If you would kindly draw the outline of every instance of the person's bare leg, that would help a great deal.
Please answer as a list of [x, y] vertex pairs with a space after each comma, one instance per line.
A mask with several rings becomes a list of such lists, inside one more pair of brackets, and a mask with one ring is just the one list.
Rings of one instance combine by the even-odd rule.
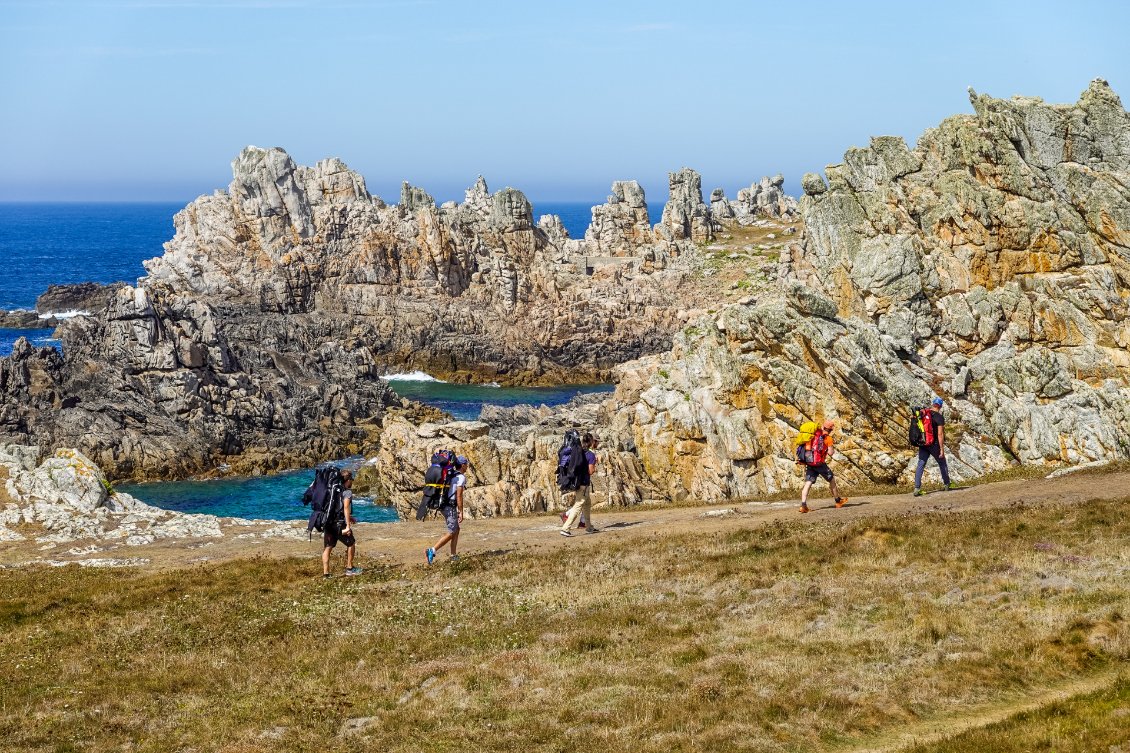
[[835, 477], [829, 481], [829, 486], [832, 494], [835, 499], [839, 499], [841, 496], [838, 490], [838, 486]]
[[457, 535], [449, 532], [440, 538], [432, 548], [433, 550], [437, 552], [445, 545], [450, 541]]
[[459, 530], [458, 530], [450, 534], [451, 539], [450, 542], [450, 554], [453, 558], [456, 556], [459, 536]]
[[807, 497], [812, 486], [813, 482], [807, 480], [802, 487], [801, 498], [801, 507], [807, 507]]
[[332, 547], [324, 547], [322, 555], [323, 573], [325, 575], [329, 574], [330, 570], [329, 568], [330, 556], [332, 551]]
[[346, 570], [352, 570], [354, 565], [354, 558], [356, 550], [356, 544], [349, 546], [346, 551]]

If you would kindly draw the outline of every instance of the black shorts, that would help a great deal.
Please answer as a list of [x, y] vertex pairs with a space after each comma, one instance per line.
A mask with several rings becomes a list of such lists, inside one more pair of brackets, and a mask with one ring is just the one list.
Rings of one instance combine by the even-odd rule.
[[335, 547], [339, 541], [347, 547], [356, 545], [354, 533], [345, 534], [341, 533], [343, 526], [340, 524], [334, 524], [326, 527], [323, 536], [324, 547], [331, 548]]
[[812, 465], [806, 466], [805, 475], [805, 481], [810, 483], [814, 482], [819, 478], [823, 478], [830, 483], [834, 477], [832, 472], [825, 462], [818, 465]]

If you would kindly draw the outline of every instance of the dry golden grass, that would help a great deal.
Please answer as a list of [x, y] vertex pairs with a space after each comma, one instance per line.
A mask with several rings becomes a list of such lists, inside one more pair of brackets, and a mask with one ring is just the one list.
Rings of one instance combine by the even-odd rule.
[[1004, 701], [1058, 683], [1109, 671], [1130, 659], [1127, 578], [1130, 530], [1124, 502], [1093, 502], [938, 515], [879, 517], [823, 525], [776, 523], [720, 535], [668, 535], [643, 544], [604, 534], [591, 545], [541, 554], [480, 555], [451, 566], [371, 567], [361, 578], [321, 580], [314, 560], [249, 560], [162, 573], [56, 569], [7, 570], [0, 583], [0, 749], [26, 751], [105, 750], [289, 751], [340, 748], [381, 751], [726, 751], [841, 750], [918, 719], [959, 717], [978, 703]]

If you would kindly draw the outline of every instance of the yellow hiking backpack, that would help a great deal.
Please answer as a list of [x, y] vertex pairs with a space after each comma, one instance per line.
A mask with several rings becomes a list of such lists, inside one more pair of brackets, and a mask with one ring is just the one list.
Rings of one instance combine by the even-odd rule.
[[799, 428], [799, 432], [794, 442], [794, 448], [798, 447], [811, 441], [814, 437], [817, 430], [817, 423], [810, 421], [802, 424]]

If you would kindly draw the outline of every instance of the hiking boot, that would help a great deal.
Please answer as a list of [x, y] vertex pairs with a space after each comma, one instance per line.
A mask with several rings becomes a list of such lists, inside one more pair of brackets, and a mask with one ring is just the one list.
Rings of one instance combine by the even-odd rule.
[[600, 530], [594, 527], [588, 527], [586, 531], [586, 534], [591, 534], [598, 533], [599, 531]]
[[913, 493], [913, 496], [916, 497], [922, 496], [925, 494], [920, 488], [916, 488]]
[[806, 504], [802, 504], [799, 509], [800, 514], [801, 513], [807, 513], [809, 512], [809, 508]]
[[433, 548], [428, 548], [425, 553], [427, 562], [430, 566], [433, 562], [435, 557], [435, 552]]
[[954, 483], [950, 482], [951, 483], [948, 483], [943, 487], [945, 491], [951, 491], [956, 489], [956, 487]]
[[848, 498], [844, 497], [837, 497], [835, 500], [835, 508], [842, 508], [849, 500]]
[[563, 536], [566, 537], [570, 537], [573, 535], [570, 531], [566, 530], [562, 530], [558, 533]]
[[450, 564], [451, 563], [457, 563], [460, 561], [460, 557], [457, 555], [451, 555], [449, 559]]
[[331, 573], [324, 573], [323, 575], [323, 579], [330, 579], [333, 577]]
[[356, 576], [362, 574], [362, 569], [357, 567], [347, 568], [343, 573], [347, 576]]

